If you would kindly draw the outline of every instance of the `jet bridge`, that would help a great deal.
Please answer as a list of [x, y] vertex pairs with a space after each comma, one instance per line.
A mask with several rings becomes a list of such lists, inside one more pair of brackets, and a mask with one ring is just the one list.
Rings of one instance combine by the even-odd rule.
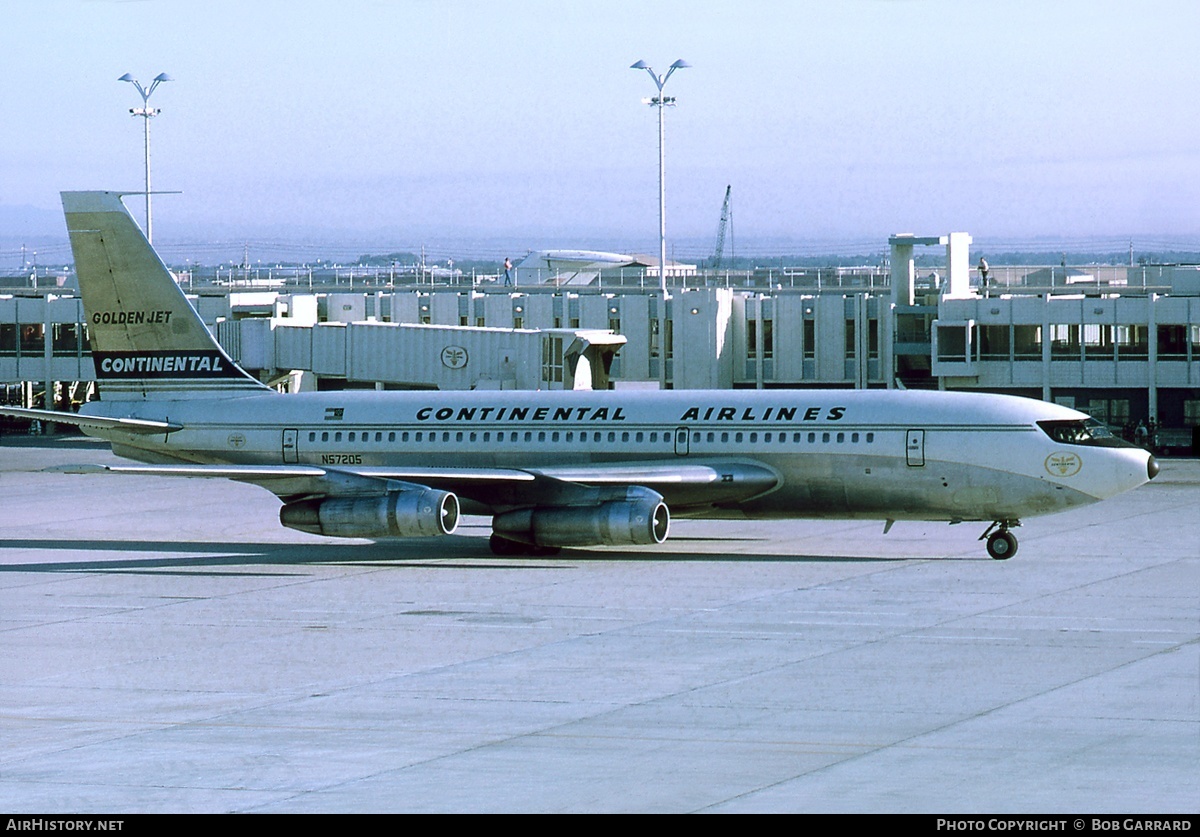
[[608, 330], [580, 329], [518, 329], [369, 322], [298, 324], [290, 318], [252, 318], [217, 322], [216, 332], [219, 342], [238, 364], [263, 380], [280, 381], [291, 376], [290, 388], [375, 385], [380, 388], [459, 390], [484, 389], [507, 390], [607, 389], [613, 359], [627, 338]]

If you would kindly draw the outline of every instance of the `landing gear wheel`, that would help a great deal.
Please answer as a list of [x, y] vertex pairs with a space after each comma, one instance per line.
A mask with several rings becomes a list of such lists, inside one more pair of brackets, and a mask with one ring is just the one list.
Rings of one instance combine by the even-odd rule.
[[992, 558], [998, 560], [1007, 560], [1017, 553], [1018, 542], [1015, 536], [1005, 528], [991, 534], [987, 540], [987, 551]]
[[523, 554], [529, 549], [528, 545], [502, 537], [496, 534], [492, 534], [489, 541], [489, 545], [493, 554], [499, 556], [511, 556]]
[[549, 546], [535, 545], [537, 546], [528, 547], [527, 551], [530, 556], [550, 556], [557, 555], [561, 552], [562, 546]]

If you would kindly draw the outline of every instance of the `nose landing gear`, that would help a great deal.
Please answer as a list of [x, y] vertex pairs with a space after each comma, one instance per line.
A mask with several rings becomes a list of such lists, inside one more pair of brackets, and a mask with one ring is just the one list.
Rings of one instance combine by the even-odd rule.
[[986, 547], [989, 555], [995, 560], [1006, 560], [1015, 555], [1018, 549], [1018, 542], [1016, 536], [1009, 531], [1010, 527], [1014, 528], [1021, 525], [1018, 519], [996, 521], [980, 536], [979, 540], [986, 540]]

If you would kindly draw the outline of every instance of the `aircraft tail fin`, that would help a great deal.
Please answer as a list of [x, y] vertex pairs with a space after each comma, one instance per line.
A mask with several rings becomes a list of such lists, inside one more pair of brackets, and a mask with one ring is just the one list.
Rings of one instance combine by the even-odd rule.
[[78, 277], [101, 398], [107, 400], [195, 399], [272, 391], [238, 367], [220, 347], [121, 201], [121, 192], [62, 192], [62, 201]]

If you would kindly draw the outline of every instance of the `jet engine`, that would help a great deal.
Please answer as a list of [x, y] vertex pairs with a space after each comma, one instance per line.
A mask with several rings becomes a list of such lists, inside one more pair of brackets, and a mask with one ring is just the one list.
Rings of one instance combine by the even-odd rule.
[[417, 487], [374, 496], [338, 496], [307, 500], [286, 504], [280, 509], [280, 521], [283, 526], [315, 534], [338, 537], [387, 538], [436, 536], [454, 533], [459, 521], [459, 502], [454, 493], [428, 488]]
[[550, 547], [573, 546], [653, 544], [663, 543], [668, 534], [670, 519], [669, 511], [661, 495], [649, 489], [635, 487], [628, 489], [625, 499], [606, 502], [593, 506], [538, 507], [516, 510], [497, 515], [493, 519], [493, 531], [498, 537], [517, 542]]

